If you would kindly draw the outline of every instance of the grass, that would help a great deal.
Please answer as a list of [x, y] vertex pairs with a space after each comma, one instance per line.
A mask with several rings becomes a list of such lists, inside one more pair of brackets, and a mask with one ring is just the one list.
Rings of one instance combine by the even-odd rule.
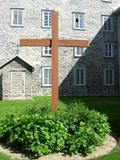
[[[36, 105], [39, 106], [49, 106], [47, 105], [51, 104], [51, 97], [46, 97], [42, 96], [44, 97], [35, 97], [31, 100], [19, 100], [13, 101], [15, 100], [7, 101], [0, 101], [0, 120], [4, 119], [7, 114], [14, 113], [23, 113], [28, 109], [31, 107], [36, 106]], [[61, 100], [59, 103], [59, 106], [63, 107], [65, 105]]]
[[2, 153], [0, 153], [0, 160], [9, 160], [10, 158]]
[[[84, 103], [88, 108], [97, 110], [102, 113], [104, 113], [109, 117], [109, 121], [111, 125], [112, 130], [117, 134], [119, 138], [119, 142], [117, 146], [112, 152], [105, 156], [99, 158], [93, 159], [96, 160], [120, 160], [120, 97], [61, 97], [59, 102], [59, 106], [62, 108], [66, 105], [64, 104], [68, 104], [68, 105], [74, 101], [81, 102], [79, 103]], [[31, 100], [15, 101], [0, 101], [0, 120], [4, 119], [7, 114], [15, 112], [16, 113], [24, 113], [30, 106], [34, 106], [36, 105], [38, 106], [51, 104], [51, 97], [35, 97]], [[9, 160], [9, 158], [0, 153], [0, 160]]]

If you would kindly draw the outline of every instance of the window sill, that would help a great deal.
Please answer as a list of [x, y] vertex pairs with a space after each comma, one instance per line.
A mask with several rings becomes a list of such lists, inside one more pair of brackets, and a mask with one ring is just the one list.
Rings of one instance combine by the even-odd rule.
[[114, 87], [116, 85], [114, 84], [104, 84], [104, 86], [109, 87]]
[[23, 28], [25, 26], [23, 25], [11, 25], [11, 27], [16, 28], [14, 27], [19, 28]]
[[102, 2], [107, 3], [112, 3], [112, 1], [110, 0], [111, 1], [103, 0], [102, 1]]
[[113, 59], [115, 57], [113, 56], [106, 56], [103, 58], [108, 59]]
[[42, 26], [42, 29], [51, 29], [53, 27], [51, 26]]
[[73, 28], [73, 30], [84, 31], [85, 31], [85, 28]]
[[45, 57], [48, 58], [46, 57], [50, 58], [53, 56], [51, 55], [42, 55], [42, 57]]
[[103, 32], [108, 33], [113, 33], [115, 31], [113, 30], [104, 30], [103, 28]]
[[76, 87], [86, 87], [86, 84], [77, 85], [75, 84]]
[[46, 87], [50, 88], [53, 86], [51, 85], [42, 85], [43, 88], [48, 88]]
[[74, 55], [74, 58], [80, 58], [85, 56], [86, 55], [82, 55], [80, 56]]

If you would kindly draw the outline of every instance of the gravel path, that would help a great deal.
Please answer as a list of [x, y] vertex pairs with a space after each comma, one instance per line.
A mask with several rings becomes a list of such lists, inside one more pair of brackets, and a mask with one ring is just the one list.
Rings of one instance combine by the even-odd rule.
[[[71, 157], [67, 155], [65, 157], [64, 155], [60, 153], [46, 156], [40, 158], [37, 160], [85, 160], [97, 157], [102, 156], [107, 154], [115, 148], [117, 144], [117, 142], [115, 138], [109, 135], [106, 138], [104, 145], [103, 145], [99, 147], [97, 147], [96, 151], [92, 153], [85, 157], [80, 157], [82, 156], [76, 155]], [[7, 149], [0, 145], [0, 152], [5, 154], [11, 157], [11, 160], [29, 160], [29, 159], [24, 157], [23, 155], [15, 153], [13, 153], [8, 149]]]

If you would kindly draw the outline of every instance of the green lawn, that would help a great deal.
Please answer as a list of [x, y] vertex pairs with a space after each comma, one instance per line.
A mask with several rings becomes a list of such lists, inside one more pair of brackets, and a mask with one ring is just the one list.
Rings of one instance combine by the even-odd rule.
[[[23, 113], [28, 109], [31, 107], [38, 106], [43, 106], [50, 105], [51, 103], [51, 97], [35, 97], [31, 100], [21, 100], [13, 101], [15, 100], [7, 101], [0, 101], [0, 120], [4, 119], [4, 118], [7, 114], [14, 113]], [[59, 103], [59, 106], [63, 107], [65, 105], [61, 100]]]
[[[59, 102], [59, 106], [62, 108], [65, 104], [69, 104], [68, 105], [74, 101], [75, 100], [81, 102], [79, 103], [84, 103], [87, 107], [100, 111], [101, 113], [105, 113], [109, 118], [109, 120], [112, 129], [118, 136], [120, 140], [120, 97], [76, 97], [61, 97]], [[26, 111], [30, 106], [34, 106], [36, 105], [38, 106], [51, 104], [51, 98], [49, 97], [36, 97], [31, 100], [17, 101], [0, 101], [0, 120], [4, 119], [5, 116], [10, 113], [22, 113]], [[117, 146], [114, 151], [112, 151], [109, 155], [101, 157], [93, 160], [120, 160], [120, 141]], [[9, 160], [9, 158], [8, 158], [2, 154], [0, 154], [0, 160]]]
[[11, 159], [7, 156], [1, 153], [0, 154], [0, 160], [8, 160]]

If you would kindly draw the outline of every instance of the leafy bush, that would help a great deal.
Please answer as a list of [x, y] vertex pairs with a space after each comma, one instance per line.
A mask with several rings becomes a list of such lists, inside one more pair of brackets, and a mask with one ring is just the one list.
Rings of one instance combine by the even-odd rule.
[[18, 148], [16, 149], [20, 149], [23, 148], [23, 150], [36, 156], [40, 156], [48, 154], [54, 152], [58, 152], [62, 150], [63, 150], [65, 141], [67, 138], [67, 130], [64, 126], [63, 123], [56, 119], [55, 118], [53, 114], [47, 115], [42, 115], [36, 114], [30, 115], [26, 114], [28, 115], [22, 115], [18, 116], [12, 115], [5, 120], [0, 128], [0, 137], [4, 139], [4, 143], [5, 142], [10, 145], [17, 146]]
[[78, 103], [74, 103], [65, 109], [65, 110], [63, 114], [62, 114], [59, 112], [56, 113], [56, 115], [61, 122], [63, 122], [66, 127], [67, 127], [69, 136], [66, 143], [66, 152], [70, 154], [74, 154], [79, 153], [86, 155], [86, 154], [91, 152], [94, 151], [96, 146], [101, 145], [104, 141], [106, 134], [108, 134], [110, 132], [110, 128], [108, 122], [107, 123], [108, 117], [103, 114], [100, 114], [99, 112], [92, 110], [87, 109], [89, 108], [85, 108], [84, 103], [83, 105]]
[[33, 107], [24, 115], [11, 115], [1, 122], [0, 127], [0, 139], [9, 145], [15, 147], [23, 152], [27, 153], [33, 156], [41, 156], [52, 153], [60, 152], [64, 152], [70, 154], [74, 154], [78, 153], [82, 154], [86, 154], [95, 150], [95, 147], [102, 144], [106, 135], [110, 131], [106, 116], [102, 115], [98, 112], [91, 110], [87, 109], [79, 104], [74, 103], [67, 107], [63, 110], [60, 110], [54, 113], [44, 107], [39, 110], [39, 108]]

